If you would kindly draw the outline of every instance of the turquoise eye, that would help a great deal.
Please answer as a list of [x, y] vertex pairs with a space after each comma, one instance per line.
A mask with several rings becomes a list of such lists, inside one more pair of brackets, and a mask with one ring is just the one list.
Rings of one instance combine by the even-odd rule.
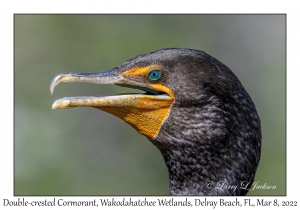
[[161, 70], [155, 69], [153, 70], [151, 70], [148, 74], [148, 80], [153, 81], [154, 81], [154, 82], [159, 80], [162, 76], [162, 74]]

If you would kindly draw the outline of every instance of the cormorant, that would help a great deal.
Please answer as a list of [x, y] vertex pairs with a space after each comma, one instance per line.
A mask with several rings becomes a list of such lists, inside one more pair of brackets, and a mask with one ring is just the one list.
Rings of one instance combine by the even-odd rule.
[[127, 61], [119, 66], [107, 71], [92, 73], [61, 73], [52, 80], [50, 90], [52, 95], [54, 87], [61, 82], [83, 82], [101, 84], [113, 84], [142, 90], [146, 93], [136, 94], [123, 94], [111, 96], [91, 96], [69, 97], [56, 100], [51, 108], [55, 109], [68, 108], [82, 106], [93, 107], [110, 113], [124, 120], [140, 133], [148, 138], [160, 151], [168, 168], [170, 195], [246, 195], [253, 181], [260, 158], [261, 138], [261, 131], [260, 120], [253, 102], [237, 77], [230, 69], [218, 60], [202, 51], [190, 49], [168, 48], [140, 55]]

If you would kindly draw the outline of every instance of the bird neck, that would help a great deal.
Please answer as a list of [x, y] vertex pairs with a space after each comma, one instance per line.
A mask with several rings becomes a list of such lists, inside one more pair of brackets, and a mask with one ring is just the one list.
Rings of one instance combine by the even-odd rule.
[[[255, 139], [252, 134], [246, 130], [244, 132], [246, 135], [240, 133], [246, 127], [237, 121], [233, 121], [231, 115], [216, 106], [211, 106], [207, 107], [202, 107], [201, 110], [179, 108], [172, 107], [177, 115], [171, 115], [162, 127], [159, 134], [153, 142], [162, 154], [168, 169], [170, 183], [169, 184], [171, 195], [245, 195], [248, 190], [243, 189], [242, 185], [246, 185], [251, 186], [254, 176], [259, 158], [257, 159], [258, 149], [249, 150], [251, 143]], [[183, 115], [178, 115], [179, 113], [183, 113]]]
[[[209, 150], [203, 150], [200, 148], [186, 146], [182, 148], [168, 150], [162, 149], [161, 151], [167, 167], [169, 175], [169, 186], [171, 195], [236, 195], [240, 194], [240, 189], [236, 189], [239, 183], [236, 182], [236, 176], [232, 170], [227, 170], [226, 168], [230, 169], [229, 163], [224, 162], [222, 158], [217, 155], [212, 155]], [[195, 150], [203, 155], [194, 156]], [[226, 189], [226, 186], [230, 186], [230, 189]]]

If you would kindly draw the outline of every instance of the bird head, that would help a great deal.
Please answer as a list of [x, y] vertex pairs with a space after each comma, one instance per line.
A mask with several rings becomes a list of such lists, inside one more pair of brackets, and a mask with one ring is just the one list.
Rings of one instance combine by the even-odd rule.
[[146, 92], [142, 94], [123, 94], [111, 96], [90, 96], [68, 97], [60, 99], [55, 101], [52, 107], [54, 109], [62, 109], [76, 107], [93, 107], [105, 111], [122, 119], [128, 123], [140, 133], [150, 139], [154, 139], [158, 134], [162, 125], [168, 116], [172, 106], [187, 107], [194, 107], [210, 100], [205, 93], [205, 88], [217, 93], [222, 96], [227, 93], [232, 81], [222, 81], [222, 77], [227, 80], [229, 76], [234, 77], [234, 75], [229, 75], [223, 76], [224, 72], [219, 70], [215, 60], [210, 56], [201, 51], [186, 49], [174, 49], [165, 49], [135, 57], [131, 59], [119, 66], [107, 71], [91, 73], [77, 73], [69, 72], [59, 74], [52, 80], [50, 90], [52, 95], [55, 86], [62, 82], [82, 82], [100, 84], [113, 84], [121, 86], [139, 89]]
[[[183, 187], [189, 188], [198, 184], [184, 183], [189, 179], [195, 179], [193, 183], [198, 183], [206, 179], [221, 180], [230, 182], [237, 176], [239, 180], [252, 181], [259, 161], [261, 136], [260, 132], [260, 121], [253, 102], [236, 76], [229, 68], [213, 57], [199, 50], [170, 48], [160, 50], [135, 57], [108, 71], [92, 73], [75, 73], [71, 72], [58, 74], [52, 81], [50, 88], [51, 94], [56, 85], [62, 82], [83, 82], [99, 84], [113, 84], [130, 88], [143, 90], [144, 93], [132, 93], [107, 96], [88, 96], [68, 97], [56, 100], [52, 106], [53, 109], [60, 109], [76, 107], [94, 107], [119, 117], [155, 144], [162, 153], [169, 170], [170, 181], [176, 183], [182, 183], [183, 188], [178, 190], [185, 195]], [[203, 188], [199, 186], [195, 192], [189, 191], [193, 195]], [[193, 177], [186, 177], [182, 180], [183, 174], [194, 175]], [[174, 188], [172, 192], [176, 194], [178, 189]], [[236, 161], [241, 162], [239, 167]], [[250, 175], [245, 176], [237, 173]], [[252, 166], [247, 168], [247, 164]]]

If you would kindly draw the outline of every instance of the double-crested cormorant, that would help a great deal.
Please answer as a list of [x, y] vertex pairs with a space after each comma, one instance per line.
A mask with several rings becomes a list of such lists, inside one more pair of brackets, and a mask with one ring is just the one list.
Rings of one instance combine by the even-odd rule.
[[69, 97], [60, 99], [54, 102], [52, 109], [79, 107], [83, 106], [94, 107], [112, 114], [122, 119], [128, 123], [141, 134], [147, 137], [160, 151], [165, 161], [169, 175], [169, 186], [171, 195], [246, 195], [253, 181], [260, 157], [261, 135], [260, 120], [253, 102], [239, 80], [229, 68], [213, 57], [199, 50], [170, 48], [141, 55], [127, 61], [119, 66], [107, 71], [94, 73], [63, 73], [58, 75], [52, 80], [50, 89], [52, 93], [55, 86], [61, 82], [84, 82], [100, 84], [114, 84], [144, 90], [144, 94], [125, 94], [99, 97], [93, 96]]

